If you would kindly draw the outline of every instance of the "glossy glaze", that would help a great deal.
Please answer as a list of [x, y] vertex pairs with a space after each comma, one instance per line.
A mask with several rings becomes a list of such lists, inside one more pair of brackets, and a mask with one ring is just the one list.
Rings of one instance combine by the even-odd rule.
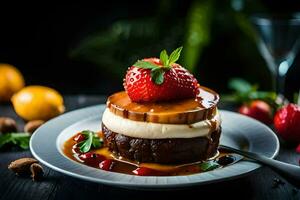
[[204, 87], [199, 87], [199, 93], [196, 98], [187, 99], [176, 101], [166, 102], [144, 103], [138, 103], [132, 102], [128, 96], [125, 91], [119, 92], [114, 94], [109, 97], [107, 103], [107, 107], [115, 114], [122, 117], [137, 121], [141, 121], [159, 123], [184, 124], [189, 124], [208, 119], [212, 117], [215, 112], [217, 104], [219, 100], [219, 95], [215, 92], [209, 89]]

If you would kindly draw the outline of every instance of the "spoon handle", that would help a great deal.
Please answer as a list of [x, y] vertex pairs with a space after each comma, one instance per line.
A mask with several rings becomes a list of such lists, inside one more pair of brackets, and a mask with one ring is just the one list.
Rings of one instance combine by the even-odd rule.
[[243, 151], [230, 147], [222, 145], [220, 145], [221, 148], [238, 154], [257, 161], [269, 167], [274, 171], [276, 172], [288, 181], [294, 185], [299, 188], [300, 186], [300, 167], [298, 166], [271, 159], [265, 156], [260, 155], [255, 153]]

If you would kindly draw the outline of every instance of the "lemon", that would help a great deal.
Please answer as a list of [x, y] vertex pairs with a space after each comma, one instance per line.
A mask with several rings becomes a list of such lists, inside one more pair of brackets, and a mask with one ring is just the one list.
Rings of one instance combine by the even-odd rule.
[[0, 102], [7, 101], [9, 101], [13, 94], [17, 92], [24, 87], [25, 83], [24, 84], [24, 79], [22, 75], [18, 69], [11, 65], [7, 64], [1, 64], [0, 62]]
[[63, 101], [63, 97], [55, 90], [51, 88], [42, 86], [29, 86], [24, 88], [12, 96], [12, 102], [15, 110], [18, 115], [24, 119], [29, 121], [34, 120], [48, 120], [64, 112], [65, 109]]

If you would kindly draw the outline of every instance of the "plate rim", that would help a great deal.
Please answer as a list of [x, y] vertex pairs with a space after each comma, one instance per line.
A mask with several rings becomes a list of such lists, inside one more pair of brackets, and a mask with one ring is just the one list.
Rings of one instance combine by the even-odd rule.
[[[262, 166], [257, 163], [243, 160], [238, 162], [237, 164], [244, 164], [249, 165], [253, 169], [248, 169], [241, 173], [229, 176], [216, 179], [207, 180], [200, 182], [186, 182], [182, 183], [180, 182], [174, 183], [155, 184], [144, 182], [145, 183], [128, 182], [124, 183], [120, 181], [115, 181], [100, 179], [96, 177], [92, 177], [85, 175], [78, 174], [65, 169], [63, 169], [50, 163], [45, 159], [40, 156], [38, 152], [35, 151], [34, 144], [36, 135], [48, 126], [52, 124], [69, 116], [76, 115], [77, 112], [78, 116], [81, 112], [86, 111], [101, 109], [105, 108], [106, 104], [99, 104], [101, 105], [96, 105], [78, 109], [68, 112], [55, 118], [50, 120], [35, 131], [30, 140], [30, 150], [33, 156], [43, 164], [48, 167], [54, 170], [67, 175], [87, 181], [105, 184], [114, 186], [130, 188], [147, 189], [162, 189], [171, 188], [188, 187], [196, 185], [200, 185], [213, 183], [230, 180], [245, 176], [249, 174], [254, 172]], [[274, 153], [269, 157], [273, 159], [278, 155], [280, 146], [279, 141], [275, 133], [267, 126], [261, 123], [254, 119], [250, 118], [246, 116], [241, 116], [255, 121], [264, 126], [268, 132], [272, 134], [276, 144], [275, 143], [276, 148]], [[117, 174], [123, 176], [139, 177], [146, 180], [154, 177], [158, 179], [160, 178], [164, 179], [172, 177], [172, 179], [176, 179], [179, 177], [187, 177], [196, 176], [198, 175], [174, 176], [158, 177], [152, 176], [144, 177], [138, 176], [128, 175], [112, 172], [105, 172], [106, 173], [110, 173]], [[100, 170], [90, 167], [86, 166], [71, 160], [68, 160], [85, 168], [92, 170]], [[63, 128], [62, 131], [66, 128], [72, 125], [81, 121], [88, 120], [86, 117], [86, 119], [82, 118], [83, 119], [77, 120]], [[221, 113], [226, 112], [239, 115], [238, 113], [233, 112], [225, 110], [221, 110], [220, 109]], [[209, 172], [201, 173], [208, 175], [208, 173], [212, 173], [218, 170], [223, 170], [229, 167], [221, 169], [214, 170]], [[57, 145], [56, 140], [59, 136], [61, 132], [55, 136], [55, 148]], [[56, 149], [59, 154], [61, 153]]]

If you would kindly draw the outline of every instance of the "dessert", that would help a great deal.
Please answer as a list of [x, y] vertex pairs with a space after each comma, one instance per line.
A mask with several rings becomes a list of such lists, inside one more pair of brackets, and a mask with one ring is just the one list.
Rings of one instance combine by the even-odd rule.
[[206, 160], [216, 155], [221, 131], [221, 121], [217, 106], [219, 99], [218, 94], [210, 89], [199, 85], [195, 77], [184, 68], [175, 62], [179, 59], [181, 48], [177, 48], [169, 57], [165, 51], [161, 51], [160, 58], [148, 58], [138, 61], [128, 69], [124, 82], [125, 91], [118, 92], [110, 96], [107, 101], [107, 107], [103, 114], [102, 123], [102, 130], [104, 143], [114, 154], [123, 158], [138, 162], [169, 164], [182, 164]]
[[197, 79], [183, 67], [176, 63], [179, 57], [181, 48], [177, 48], [169, 57], [165, 51], [161, 51], [160, 58], [148, 58], [138, 61], [128, 69], [124, 81], [125, 91], [120, 91], [109, 96], [106, 102], [107, 106], [102, 117], [102, 129], [99, 133], [88, 130], [79, 132], [64, 143], [64, 154], [73, 160], [102, 170], [141, 176], [173, 176], [193, 174], [221, 168], [238, 161], [236, 157], [226, 152], [217, 152], [221, 131], [221, 121], [217, 106], [219, 95], [211, 89], [199, 85]]

